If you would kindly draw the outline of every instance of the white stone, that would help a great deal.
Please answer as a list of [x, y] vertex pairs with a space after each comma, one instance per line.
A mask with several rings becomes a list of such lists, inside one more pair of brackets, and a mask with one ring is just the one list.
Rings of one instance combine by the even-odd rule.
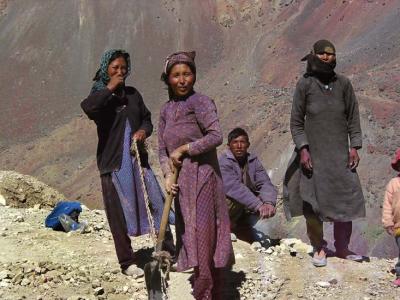
[[288, 239], [284, 239], [280, 240], [280, 242], [281, 246], [283, 244], [289, 247], [290, 247], [297, 243], [301, 243], [301, 240], [294, 238], [286, 238]]
[[23, 216], [19, 215], [18, 215], [14, 218], [14, 222], [24, 222], [24, 220]]
[[20, 285], [22, 286], [26, 286], [30, 284], [30, 280], [26, 278], [23, 278]]
[[312, 253], [313, 251], [313, 247], [310, 245], [306, 244], [302, 242], [301, 243], [297, 243], [293, 245], [293, 250], [294, 248], [297, 252], [304, 253]]
[[6, 206], [6, 199], [4, 198], [5, 197], [0, 194], [0, 206]]
[[0, 280], [7, 279], [7, 278], [11, 278], [11, 274], [8, 270], [4, 270], [0, 272]]
[[251, 245], [251, 249], [255, 251], [260, 250], [261, 250], [262, 247], [260, 243], [258, 242], [253, 242]]
[[315, 283], [317, 284], [316, 285], [321, 287], [326, 288], [330, 287], [332, 285], [328, 282], [323, 281], [319, 281]]
[[244, 258], [242, 254], [238, 253], [236, 254], [235, 255], [235, 259], [243, 259]]

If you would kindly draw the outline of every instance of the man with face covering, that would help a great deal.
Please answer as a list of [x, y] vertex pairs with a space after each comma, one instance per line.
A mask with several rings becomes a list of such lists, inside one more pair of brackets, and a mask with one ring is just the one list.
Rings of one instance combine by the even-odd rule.
[[307, 62], [307, 70], [303, 77], [298, 81], [293, 99], [290, 123], [291, 132], [296, 148], [285, 176], [284, 189], [285, 208], [288, 218], [295, 216], [304, 215], [306, 221], [307, 233], [314, 250], [312, 262], [315, 266], [325, 266], [327, 262], [326, 257], [326, 243], [323, 237], [323, 222], [328, 221], [334, 223], [334, 242], [337, 257], [359, 261], [363, 258], [348, 249], [352, 230], [352, 220], [365, 216], [365, 208], [364, 199], [359, 179], [356, 170], [360, 159], [357, 152], [362, 146], [362, 138], [358, 105], [350, 80], [344, 76], [335, 73], [334, 69], [336, 65], [336, 53], [334, 45], [328, 40], [319, 40], [313, 46], [312, 52], [301, 60]]

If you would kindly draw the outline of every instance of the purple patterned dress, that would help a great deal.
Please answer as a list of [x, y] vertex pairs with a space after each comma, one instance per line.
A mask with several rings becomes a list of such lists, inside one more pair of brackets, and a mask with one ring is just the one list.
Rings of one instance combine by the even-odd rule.
[[195, 93], [183, 100], [171, 100], [164, 104], [161, 110], [158, 129], [159, 151], [159, 159], [164, 175], [171, 173], [168, 163], [170, 153], [180, 146], [189, 143], [189, 156], [184, 157], [178, 180], [179, 194], [175, 203], [177, 240], [178, 266], [178, 271], [183, 271], [195, 267], [195, 273], [193, 287], [193, 294], [196, 299], [211, 299], [213, 283], [217, 287], [214, 268], [222, 268], [232, 264], [233, 251], [230, 239], [230, 228], [229, 217], [216, 152], [216, 147], [221, 144], [223, 139], [214, 102], [209, 97]]

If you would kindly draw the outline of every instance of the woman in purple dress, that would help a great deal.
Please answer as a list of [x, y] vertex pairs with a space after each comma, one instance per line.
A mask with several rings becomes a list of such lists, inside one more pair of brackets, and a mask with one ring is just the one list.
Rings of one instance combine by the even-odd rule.
[[[180, 272], [194, 267], [193, 286], [193, 294], [196, 299], [218, 299], [220, 295], [216, 288], [221, 289], [220, 275], [222, 268], [230, 266], [233, 262], [233, 251], [230, 239], [230, 228], [228, 210], [226, 205], [216, 151], [216, 147], [222, 143], [223, 139], [220, 127], [215, 104], [209, 97], [196, 92], [192, 89], [196, 79], [196, 69], [194, 61], [195, 52], [179, 52], [171, 55], [167, 58], [162, 79], [168, 87], [169, 100], [161, 109], [158, 132], [159, 148], [159, 159], [165, 178], [167, 191], [177, 194], [175, 204], [178, 264], [177, 268]], [[180, 168], [178, 184], [171, 183], [172, 165]]]

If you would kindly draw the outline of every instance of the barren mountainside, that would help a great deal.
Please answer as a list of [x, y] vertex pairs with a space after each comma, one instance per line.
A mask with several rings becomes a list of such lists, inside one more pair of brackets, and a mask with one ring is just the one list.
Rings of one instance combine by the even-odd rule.
[[[321, 1], [317, 0], [191, 1], [166, 0], [162, 1], [124, 1], [120, 0], [96, 1], [23, 1], [0, 1], [0, 62], [2, 66], [0, 74], [0, 170], [12, 170], [31, 175], [58, 189], [69, 199], [82, 201], [90, 207], [101, 207], [101, 197], [95, 155], [97, 138], [94, 124], [83, 115], [79, 103], [87, 95], [102, 52], [110, 48], [124, 48], [132, 54], [133, 72], [128, 81], [141, 91], [147, 104], [153, 113], [153, 123], [157, 125], [158, 109], [168, 96], [160, 79], [164, 57], [177, 50], [192, 49], [197, 51], [198, 80], [195, 88], [216, 100], [225, 136], [233, 126], [244, 126], [251, 135], [251, 150], [258, 154], [270, 172], [273, 182], [279, 186], [293, 147], [288, 125], [293, 87], [306, 68], [299, 60], [309, 52], [314, 41], [321, 38], [331, 39], [337, 50], [337, 71], [346, 75], [352, 80], [360, 105], [364, 143], [359, 171], [367, 203], [367, 219], [356, 222], [353, 247], [360, 252], [382, 256], [394, 255], [393, 241], [383, 231], [380, 224], [381, 205], [384, 186], [394, 174], [389, 165], [390, 158], [399, 144], [398, 128], [400, 63], [400, 2], [396, 0]], [[153, 167], [158, 170], [156, 138], [150, 138]], [[304, 226], [299, 222], [288, 225], [292, 234], [304, 232]]]

